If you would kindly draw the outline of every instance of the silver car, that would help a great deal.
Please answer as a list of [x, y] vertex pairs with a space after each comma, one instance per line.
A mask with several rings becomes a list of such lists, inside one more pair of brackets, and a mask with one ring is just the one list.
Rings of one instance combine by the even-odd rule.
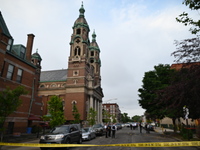
[[82, 129], [82, 139], [85, 140], [90, 140], [96, 138], [96, 134], [94, 129], [91, 127], [86, 127]]

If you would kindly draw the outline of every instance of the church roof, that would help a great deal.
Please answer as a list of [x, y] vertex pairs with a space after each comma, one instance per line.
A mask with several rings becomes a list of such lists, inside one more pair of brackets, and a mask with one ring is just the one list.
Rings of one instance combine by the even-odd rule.
[[46, 71], [42, 71], [40, 77], [40, 82], [46, 82], [61, 81], [66, 81], [67, 79], [67, 69], [63, 69], [61, 70], [56, 70]]

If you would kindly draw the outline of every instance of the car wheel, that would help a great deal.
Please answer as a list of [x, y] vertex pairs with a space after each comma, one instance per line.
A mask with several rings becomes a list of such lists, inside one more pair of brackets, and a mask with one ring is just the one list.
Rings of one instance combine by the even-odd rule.
[[82, 137], [80, 137], [78, 142], [76, 143], [81, 144], [82, 144]]
[[[67, 144], [70, 144], [70, 140], [68, 139], [67, 138], [65, 143]], [[69, 148], [71, 147], [67, 147], [63, 149], [68, 150], [71, 149]]]
[[96, 134], [94, 134], [94, 140], [96, 138]]

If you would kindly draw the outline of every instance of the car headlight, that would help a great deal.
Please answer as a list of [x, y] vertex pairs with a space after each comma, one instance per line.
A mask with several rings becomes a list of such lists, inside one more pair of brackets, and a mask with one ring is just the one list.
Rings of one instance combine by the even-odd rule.
[[44, 140], [46, 138], [43, 136], [41, 136], [40, 139]]
[[64, 136], [64, 134], [58, 134], [57, 136], [56, 134], [55, 140], [58, 139], [65, 137]]

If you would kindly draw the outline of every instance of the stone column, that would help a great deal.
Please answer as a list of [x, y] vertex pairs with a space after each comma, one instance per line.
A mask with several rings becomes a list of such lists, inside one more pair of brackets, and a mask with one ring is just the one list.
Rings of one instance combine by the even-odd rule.
[[100, 112], [99, 110], [100, 114], [100, 123], [104, 123], [102, 121], [102, 101], [101, 103], [100, 101], [99, 106]]
[[90, 106], [89, 110], [90, 108], [94, 108], [93, 105], [93, 98], [90, 94], [90, 103], [89, 108]]

